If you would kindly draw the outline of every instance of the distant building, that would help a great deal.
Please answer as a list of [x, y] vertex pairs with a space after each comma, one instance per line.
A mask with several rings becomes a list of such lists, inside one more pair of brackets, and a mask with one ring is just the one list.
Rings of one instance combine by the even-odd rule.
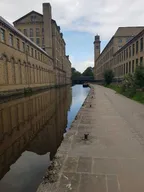
[[[100, 54], [100, 36], [95, 36], [94, 47], [94, 72], [95, 80], [102, 80], [103, 78], [103, 74], [106, 69], [111, 69], [115, 72], [115, 76], [118, 76], [116, 75], [123, 77], [123, 76], [125, 73], [124, 69], [127, 68], [127, 61], [124, 68], [122, 65], [122, 63], [117, 66], [118, 65], [118, 61], [116, 58], [117, 53], [121, 52], [122, 49], [128, 45], [130, 45], [130, 42], [133, 42], [135, 45], [133, 46], [137, 46], [136, 45], [135, 39], [137, 39], [137, 35], [140, 34], [141, 31], [144, 30], [144, 27], [119, 27], [115, 34], [114, 35], [110, 40], [102, 52]], [[143, 43], [142, 39], [141, 41], [141, 45]], [[134, 54], [135, 57], [137, 57], [138, 56]], [[137, 58], [132, 58], [135, 60]]]

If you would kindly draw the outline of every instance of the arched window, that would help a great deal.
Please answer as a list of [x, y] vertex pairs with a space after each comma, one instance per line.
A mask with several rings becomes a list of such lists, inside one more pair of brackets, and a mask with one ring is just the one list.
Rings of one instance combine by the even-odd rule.
[[7, 63], [8, 59], [6, 55], [3, 55], [2, 58], [2, 62], [3, 74], [2, 78], [4, 78], [2, 80], [4, 84], [8, 84], [8, 64]]

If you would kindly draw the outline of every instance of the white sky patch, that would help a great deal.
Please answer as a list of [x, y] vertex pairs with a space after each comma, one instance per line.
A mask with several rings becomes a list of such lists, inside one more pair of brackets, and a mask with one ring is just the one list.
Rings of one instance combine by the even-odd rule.
[[93, 59], [86, 60], [81, 62], [76, 62], [72, 59], [71, 58], [72, 63], [72, 67], [76, 68], [76, 70], [82, 73], [83, 71], [84, 73], [84, 70], [88, 67], [94, 67], [94, 64]]

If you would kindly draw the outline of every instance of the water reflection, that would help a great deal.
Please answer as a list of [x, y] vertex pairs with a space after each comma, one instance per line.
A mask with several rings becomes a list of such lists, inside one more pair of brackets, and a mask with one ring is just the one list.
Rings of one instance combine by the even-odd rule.
[[0, 179], [2, 179], [0, 182], [0, 191], [4, 192], [11, 191], [35, 191], [39, 183], [41, 178], [44, 173], [49, 162], [53, 157], [63, 138], [63, 134], [65, 129], [67, 125], [67, 111], [69, 110], [72, 100], [71, 91], [71, 87], [64, 87], [59, 89], [52, 89], [46, 92], [40, 93], [32, 96], [11, 101], [6, 103], [0, 104]]

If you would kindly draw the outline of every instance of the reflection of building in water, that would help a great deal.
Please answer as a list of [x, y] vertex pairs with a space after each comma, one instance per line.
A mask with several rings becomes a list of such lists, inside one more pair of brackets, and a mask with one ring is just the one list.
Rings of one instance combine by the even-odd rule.
[[57, 148], [60, 144], [63, 137], [63, 133], [67, 123], [67, 113], [71, 101], [69, 96], [70, 88], [64, 87], [59, 89], [52, 89], [46, 92], [41, 93], [33, 96], [19, 99], [5, 103], [0, 105], [0, 178], [3, 177], [10, 168], [11, 164], [13, 164], [19, 157], [24, 150], [29, 150], [41, 155], [51, 151], [51, 158], [55, 153]]

